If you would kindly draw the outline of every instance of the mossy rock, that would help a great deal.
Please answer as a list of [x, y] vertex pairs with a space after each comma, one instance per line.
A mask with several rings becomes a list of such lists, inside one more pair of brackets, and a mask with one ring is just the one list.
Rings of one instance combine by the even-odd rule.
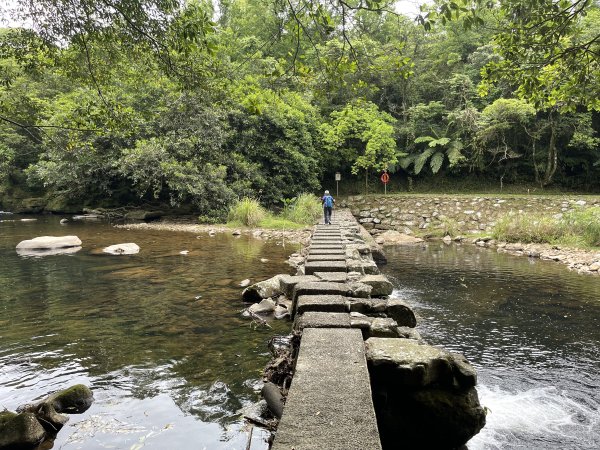
[[32, 449], [38, 445], [46, 436], [45, 430], [36, 418], [34, 414], [30, 413], [24, 413], [18, 414], [8, 411], [0, 412], [0, 450]]
[[91, 405], [94, 399], [92, 391], [86, 386], [82, 384], [78, 384], [66, 389], [50, 395], [44, 402], [45, 403], [51, 404], [58, 413], [78, 414], [86, 411]]

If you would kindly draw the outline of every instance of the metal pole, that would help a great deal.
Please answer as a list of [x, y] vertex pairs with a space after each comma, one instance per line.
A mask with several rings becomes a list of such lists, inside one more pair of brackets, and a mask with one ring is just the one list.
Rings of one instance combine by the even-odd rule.
[[336, 180], [336, 197], [339, 197], [339, 180]]

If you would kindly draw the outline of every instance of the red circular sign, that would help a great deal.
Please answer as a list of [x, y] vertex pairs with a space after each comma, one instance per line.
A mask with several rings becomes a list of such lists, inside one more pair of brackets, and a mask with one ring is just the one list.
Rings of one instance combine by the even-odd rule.
[[384, 172], [381, 176], [380, 178], [383, 183], [386, 184], [389, 182], [390, 177], [388, 173], [386, 172]]

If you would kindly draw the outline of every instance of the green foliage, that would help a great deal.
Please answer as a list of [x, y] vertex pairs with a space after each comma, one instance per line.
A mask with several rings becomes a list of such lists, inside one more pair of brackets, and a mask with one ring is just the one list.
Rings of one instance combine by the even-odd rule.
[[596, 247], [600, 246], [600, 208], [592, 206], [592, 208], [576, 210], [566, 214], [559, 218], [545, 215], [510, 215], [505, 217], [496, 224], [493, 231], [494, 238], [508, 242], [535, 243], [544, 243]]
[[392, 116], [379, 110], [377, 106], [371, 102], [357, 101], [345, 106], [342, 110], [331, 112], [331, 123], [322, 124], [321, 131], [327, 151], [330, 167], [346, 167], [351, 163], [351, 170], [354, 175], [360, 170], [382, 170], [396, 164], [399, 154], [394, 137], [394, 125], [396, 121]]
[[255, 227], [267, 216], [267, 212], [260, 204], [258, 200], [246, 197], [236, 202], [229, 208], [228, 221], [231, 222], [239, 223], [246, 226]]
[[300, 224], [311, 225], [315, 223], [321, 215], [323, 211], [320, 199], [312, 194], [306, 193], [302, 193], [284, 208], [282, 216], [291, 221]]

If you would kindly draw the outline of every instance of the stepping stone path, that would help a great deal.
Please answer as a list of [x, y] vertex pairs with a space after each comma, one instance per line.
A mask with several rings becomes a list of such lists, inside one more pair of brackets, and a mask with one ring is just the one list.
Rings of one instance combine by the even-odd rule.
[[[310, 449], [382, 449], [382, 439], [386, 444], [422, 439], [422, 448], [440, 448], [439, 442], [452, 442], [452, 447], [460, 447], [485, 424], [485, 413], [479, 404], [475, 390], [475, 372], [462, 355], [452, 354], [427, 345], [415, 329], [416, 319], [411, 308], [400, 300], [388, 298], [394, 287], [380, 272], [373, 258], [385, 263], [385, 257], [376, 243], [347, 210], [336, 210], [335, 224], [316, 226], [309, 247], [303, 251], [304, 261], [295, 276], [280, 275], [280, 291], [292, 302], [290, 314], [294, 320], [294, 330], [302, 335], [293, 377], [272, 446], [273, 450]], [[405, 426], [412, 413], [402, 408], [408, 402], [400, 395], [409, 395], [416, 386], [423, 401], [420, 423], [427, 423], [434, 431], [424, 436], [417, 426]], [[382, 402], [390, 393], [400, 399], [392, 405]], [[375, 409], [382, 414], [378, 424]], [[398, 372], [404, 376], [395, 382]]]

